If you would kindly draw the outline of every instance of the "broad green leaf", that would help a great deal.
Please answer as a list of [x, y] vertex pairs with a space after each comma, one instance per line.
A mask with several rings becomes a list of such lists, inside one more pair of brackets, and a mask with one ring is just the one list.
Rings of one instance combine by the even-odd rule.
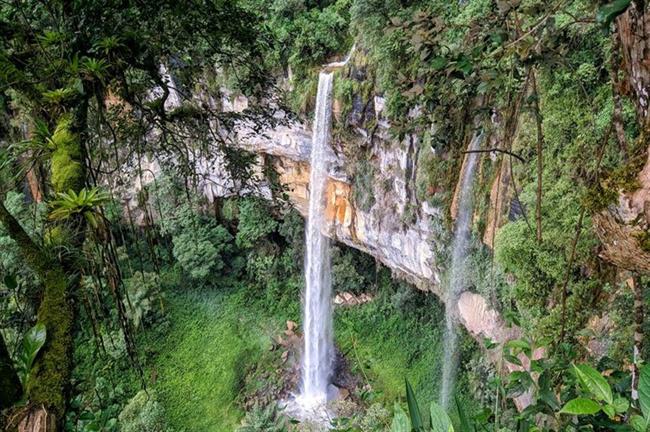
[[614, 408], [617, 413], [626, 413], [629, 408], [629, 401], [625, 398], [621, 397], [617, 397], [614, 399], [613, 406]]
[[581, 365], [574, 365], [574, 369], [578, 378], [586, 391], [590, 392], [597, 400], [603, 401], [609, 404], [613, 404], [613, 397], [611, 388], [604, 377], [595, 369], [588, 365], [583, 364]]
[[554, 410], [558, 410], [560, 407], [556, 396], [551, 390], [547, 389], [543, 389], [539, 391], [538, 398], [545, 403]]
[[494, 348], [498, 346], [498, 343], [495, 342], [489, 338], [485, 337], [483, 339], [483, 344], [484, 342], [485, 349], [489, 350]]
[[582, 415], [591, 415], [596, 413], [600, 411], [601, 407], [598, 403], [590, 399], [584, 398], [577, 398], [570, 401], [560, 410], [559, 414]]
[[450, 418], [441, 406], [434, 402], [432, 402], [430, 406], [430, 418], [431, 428], [432, 432], [454, 432], [454, 430]]
[[441, 70], [447, 66], [448, 62], [447, 58], [441, 57], [437, 57], [432, 59], [430, 63], [431, 67], [435, 70]]
[[609, 404], [602, 407], [603, 412], [611, 419], [613, 419], [614, 418], [616, 413], [615, 408], [613, 405], [609, 405]]
[[530, 351], [531, 347], [529, 343], [527, 341], [519, 339], [514, 339], [507, 342], [506, 342], [505, 346], [509, 348], [519, 349], [520, 350], [526, 352]]
[[639, 405], [641, 410], [643, 414], [643, 419], [645, 423], [645, 430], [647, 430], [650, 425], [650, 369], [647, 364], [640, 369], [639, 383], [638, 388]]
[[45, 327], [42, 323], [38, 323], [27, 332], [23, 338], [21, 349], [18, 357], [17, 366], [19, 376], [24, 387], [26, 385], [34, 361], [38, 353], [46, 341], [47, 332]]
[[612, 2], [602, 6], [598, 11], [596, 18], [598, 22], [604, 25], [609, 25], [614, 19], [625, 11], [629, 6], [632, 0], [616, 0]]
[[95, 414], [89, 411], [84, 411], [79, 417], [80, 420], [89, 421], [95, 420]]
[[650, 368], [647, 364], [640, 369], [639, 386], [638, 384], [639, 401], [640, 407], [644, 417], [647, 419], [650, 419]]
[[411, 432], [411, 425], [407, 415], [401, 407], [396, 402], [394, 410], [394, 416], [391, 425], [390, 432]]
[[636, 432], [646, 432], [647, 430], [647, 424], [646, 420], [642, 417], [638, 415], [633, 415], [630, 420], [630, 424]]
[[4, 278], [4, 283], [6, 287], [10, 290], [14, 290], [16, 289], [18, 285], [17, 283], [16, 276], [12, 274], [7, 274]]
[[460, 432], [474, 432], [474, 428], [473, 428], [465, 411], [461, 406], [457, 397], [455, 397], [455, 402], [458, 413], [460, 426]]
[[406, 395], [408, 408], [411, 421], [413, 429], [417, 432], [424, 431], [424, 426], [415, 394], [408, 380], [409, 379], [405, 379], [406, 387]]
[[521, 361], [518, 357], [508, 354], [506, 354], [505, 356], [504, 354], [505, 361], [506, 360], [510, 363], [515, 364], [513, 365], [523, 366], [523, 365]]

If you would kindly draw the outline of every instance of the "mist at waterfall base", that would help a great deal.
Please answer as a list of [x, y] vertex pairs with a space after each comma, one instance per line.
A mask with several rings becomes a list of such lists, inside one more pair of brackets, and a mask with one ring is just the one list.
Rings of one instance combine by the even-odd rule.
[[471, 152], [479, 149], [482, 139], [482, 133], [477, 133], [470, 143], [463, 169], [459, 190], [457, 212], [449, 274], [449, 279], [446, 291], [444, 350], [442, 365], [442, 384], [440, 398], [441, 407], [448, 408], [450, 399], [453, 395], [456, 378], [458, 358], [457, 337], [457, 305], [459, 297], [466, 288], [467, 263], [468, 259], [473, 211], [473, 183], [478, 156], [477, 152]]
[[332, 307], [331, 292], [330, 247], [329, 240], [321, 231], [326, 225], [325, 214], [325, 192], [328, 169], [328, 151], [331, 128], [332, 106], [332, 90], [333, 74], [324, 71], [319, 77], [312, 141], [311, 160], [309, 212], [307, 220], [306, 234], [305, 271], [306, 284], [303, 309], [304, 347], [301, 368], [301, 386], [298, 394], [287, 404], [286, 410], [292, 417], [326, 423], [330, 416], [327, 410], [327, 402], [336, 396], [336, 388], [330, 384], [332, 376], [334, 356]]

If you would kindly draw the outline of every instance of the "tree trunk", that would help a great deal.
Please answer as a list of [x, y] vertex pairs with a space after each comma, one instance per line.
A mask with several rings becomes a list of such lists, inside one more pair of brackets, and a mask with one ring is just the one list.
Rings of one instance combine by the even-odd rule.
[[639, 274], [650, 274], [650, 251], [641, 243], [650, 228], [650, 120], [649, 110], [650, 94], [650, 10], [644, 1], [634, 0], [623, 14], [616, 19], [616, 37], [618, 41], [616, 45], [620, 53], [623, 76], [618, 86], [622, 94], [631, 97], [635, 105], [640, 134], [636, 147], [642, 149], [642, 153], [630, 154], [630, 158], [634, 163], [628, 162], [627, 167], [636, 178], [639, 186], [636, 190], [619, 191], [618, 202], [614, 205], [610, 205], [608, 209], [594, 216], [593, 220], [596, 231], [603, 245], [601, 257], [621, 268]]
[[24, 260], [40, 277], [44, 286], [43, 300], [38, 310], [37, 321], [45, 325], [47, 332], [47, 339], [34, 364], [27, 387], [30, 404], [36, 408], [29, 411], [27, 418], [23, 422], [31, 422], [30, 418], [38, 411], [45, 411], [48, 419], [56, 424], [63, 419], [66, 403], [65, 390], [69, 384], [72, 365], [72, 335], [73, 311], [68, 294], [67, 279], [61, 265], [51, 260], [48, 256], [28, 235], [17, 220], [9, 213], [0, 196], [0, 220], [11, 237], [17, 244]]
[[[71, 295], [79, 281], [80, 264], [77, 257], [85, 238], [85, 223], [82, 217], [72, 218], [55, 225], [49, 233], [65, 243], [68, 251], [58, 260], [54, 260], [34, 242], [4, 206], [0, 204], [0, 222], [4, 224], [11, 238], [17, 243], [26, 262], [39, 276], [44, 285], [43, 298], [37, 313], [37, 322], [43, 324], [47, 331], [47, 340], [36, 359], [26, 387], [30, 405], [19, 425], [18, 430], [27, 432], [54, 431], [61, 427], [64, 417], [72, 367], [74, 309]], [[79, 192], [85, 185], [84, 147], [81, 140], [86, 127], [87, 103], [81, 103], [72, 116], [64, 115], [59, 119], [51, 140], [55, 146], [52, 153], [50, 178], [54, 193]]]
[[646, 126], [648, 122], [648, 104], [650, 100], [650, 32], [650, 15], [648, 7], [643, 0], [634, 0], [623, 14], [617, 18], [616, 22], [618, 38], [620, 42], [621, 65], [625, 75], [625, 81], [622, 90], [634, 99], [638, 118], [641, 125]]
[[22, 393], [22, 389], [20, 381], [14, 367], [3, 337], [0, 332], [0, 390], [0, 411], [10, 407], [19, 400]]

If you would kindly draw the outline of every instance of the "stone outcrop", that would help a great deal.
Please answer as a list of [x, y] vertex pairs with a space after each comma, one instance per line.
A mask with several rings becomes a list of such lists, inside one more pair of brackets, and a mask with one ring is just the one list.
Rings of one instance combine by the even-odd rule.
[[[338, 109], [338, 123], [344, 122], [345, 136], [344, 140], [335, 132], [329, 159], [330, 164], [324, 204], [327, 223], [323, 229], [325, 235], [371, 255], [391, 269], [395, 275], [408, 281], [420, 289], [434, 293], [444, 302], [446, 298], [442, 281], [442, 264], [440, 259], [450, 241], [448, 228], [445, 224], [444, 210], [417, 198], [418, 153], [423, 144], [415, 133], [398, 139], [391, 136], [389, 123], [383, 115], [384, 103], [381, 97], [372, 95], [368, 101], [353, 100], [351, 112], [344, 115]], [[293, 122], [257, 134], [244, 126], [240, 127], [236, 139], [237, 145], [259, 155], [259, 164], [272, 164], [292, 205], [306, 218], [308, 212], [311, 144], [311, 132], [307, 123]], [[461, 322], [480, 344], [487, 337], [501, 347], [509, 339], [521, 336], [520, 331], [507, 326], [487, 300], [477, 294], [466, 292], [461, 297], [458, 305], [446, 306], [456, 309]], [[210, 180], [202, 184], [203, 193], [211, 200], [229, 194], [228, 188], [214, 187], [218, 184], [228, 184], [229, 180], [223, 178], [223, 170], [214, 165], [198, 167], [204, 177]], [[227, 110], [237, 111], [246, 108], [245, 101], [227, 99], [220, 103]], [[504, 174], [497, 177], [502, 181], [492, 188], [504, 196], [509, 173], [504, 167]], [[500, 348], [496, 348], [487, 354], [493, 361]], [[269, 192], [261, 180], [263, 194]], [[258, 167], [258, 173], [263, 173], [262, 167]], [[419, 115], [415, 109], [412, 116]]]
[[[372, 255], [422, 288], [435, 291], [440, 281], [440, 269], [433, 252], [436, 239], [431, 227], [436, 223], [433, 219], [441, 215], [424, 203], [414, 214], [414, 221], [407, 223], [402, 219], [410, 204], [409, 178], [405, 178], [407, 165], [414, 163], [405, 152], [398, 149], [385, 148], [373, 148], [376, 174], [369, 190], [362, 192], [374, 198], [374, 204], [365, 210], [359, 208], [355, 203], [353, 178], [348, 178], [345, 173], [347, 162], [341, 151], [332, 155], [332, 167], [327, 183], [325, 209], [329, 225], [325, 234]], [[292, 203], [306, 217], [308, 211], [310, 166], [308, 160], [310, 152], [310, 139], [305, 126], [298, 123], [293, 129], [287, 128], [267, 132], [263, 138], [255, 138], [254, 144], [249, 141], [242, 144], [245, 148], [275, 156], [273, 163]]]
[[[441, 268], [437, 254], [449, 240], [443, 224], [442, 210], [431, 206], [428, 202], [419, 203], [413, 191], [415, 187], [413, 174], [416, 169], [417, 158], [414, 151], [416, 137], [407, 137], [403, 142], [388, 138], [389, 124], [380, 121], [375, 137], [371, 138], [361, 133], [355, 138], [348, 137], [345, 142], [335, 141], [331, 158], [331, 167], [327, 182], [325, 209], [328, 223], [324, 234], [374, 256], [397, 274], [421, 289], [433, 292], [445, 302], [444, 287], [441, 281]], [[311, 139], [308, 126], [298, 123], [291, 127], [282, 127], [242, 141], [242, 146], [249, 150], [274, 156], [271, 160], [292, 204], [303, 216], [307, 216], [309, 206], [310, 150]], [[466, 292], [460, 296], [457, 312], [461, 323], [480, 344], [486, 337], [498, 346], [486, 353], [495, 364], [501, 363], [501, 348], [506, 341], [523, 336], [519, 329], [508, 326], [486, 299], [476, 293]], [[371, 199], [371, 204], [361, 209], [355, 189], [362, 186], [355, 177], [358, 173], [349, 174], [351, 161], [350, 152], [363, 147], [366, 154], [363, 162], [372, 164], [372, 181], [363, 183], [368, 189], [360, 192]], [[492, 217], [504, 218], [510, 166], [503, 164], [503, 173], [496, 177], [492, 193], [499, 209]], [[530, 404], [529, 395], [522, 395], [516, 402], [521, 408]], [[520, 366], [505, 363], [505, 370], [517, 370]], [[381, 110], [373, 112], [381, 120]], [[495, 223], [497, 228], [505, 221], [499, 220]], [[544, 353], [540, 351], [533, 354], [537, 358]], [[524, 368], [528, 360], [522, 358]]]

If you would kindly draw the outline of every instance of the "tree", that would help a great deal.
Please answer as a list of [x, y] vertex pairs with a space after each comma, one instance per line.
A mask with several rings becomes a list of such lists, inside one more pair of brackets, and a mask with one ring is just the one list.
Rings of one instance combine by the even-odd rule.
[[[26, 123], [31, 135], [24, 146], [13, 146], [15, 159], [28, 148], [33, 161], [49, 166], [47, 200], [51, 201], [63, 194], [79, 193], [83, 188], [96, 182], [99, 175], [109, 172], [105, 164], [112, 162], [115, 171], [125, 158], [140, 161], [144, 151], [155, 151], [191, 176], [197, 155], [213, 154], [214, 147], [223, 145], [227, 131], [238, 121], [248, 121], [257, 127], [273, 118], [260, 106], [269, 96], [270, 82], [260, 60], [265, 38], [255, 17], [234, 0], [160, 2], [156, 1], [128, 2], [65, 1], [45, 2], [34, 0], [25, 2], [5, 2], [0, 8], [0, 91], [8, 102], [4, 109], [13, 120]], [[39, 276], [44, 286], [37, 320], [47, 328], [48, 337], [27, 387], [31, 409], [22, 424], [25, 430], [35, 427], [37, 418], [47, 418], [50, 429], [60, 425], [64, 414], [71, 363], [72, 332], [75, 315], [72, 301], [83, 265], [81, 250], [88, 227], [83, 217], [75, 215], [51, 223], [47, 234], [57, 246], [55, 250], [46, 250], [27, 235], [15, 218], [0, 204], [0, 220], [20, 248], [25, 261]], [[165, 70], [173, 69], [186, 88], [193, 90], [216, 65], [235, 87], [251, 97], [251, 109], [241, 113], [218, 114], [205, 99], [190, 96]], [[224, 151], [228, 167], [244, 172], [239, 155]], [[107, 153], [117, 155], [109, 162]]]
[[640, 133], [636, 145], [637, 151], [624, 167], [626, 180], [621, 186], [617, 203], [597, 215], [594, 219], [598, 235], [604, 246], [602, 256], [622, 269], [643, 273], [650, 274], [650, 250], [643, 246], [650, 223], [650, 207], [647, 199], [649, 186], [647, 179], [642, 181], [641, 173], [650, 171], [650, 112], [649, 108], [650, 76], [650, 65], [648, 61], [647, 46], [650, 41], [650, 7], [646, 2], [636, 0], [622, 3], [625, 7], [611, 12], [604, 18], [612, 20], [612, 15], [619, 14], [615, 20], [615, 39], [620, 50], [622, 59], [621, 64], [622, 76], [615, 91], [631, 98], [635, 106]]

